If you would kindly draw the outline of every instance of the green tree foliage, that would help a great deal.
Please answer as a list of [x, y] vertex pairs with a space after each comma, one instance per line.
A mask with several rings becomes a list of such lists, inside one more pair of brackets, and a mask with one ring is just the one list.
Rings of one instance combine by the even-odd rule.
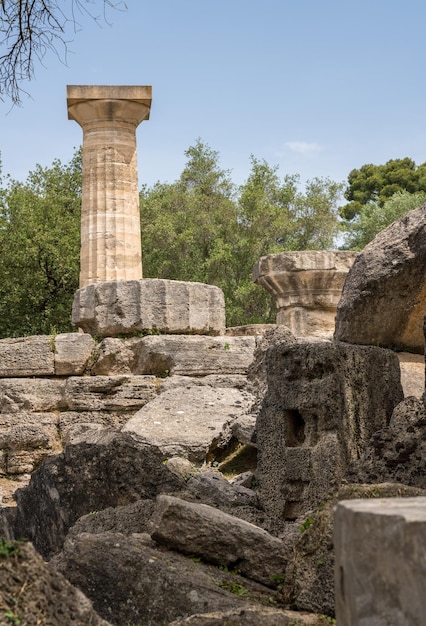
[[78, 286], [80, 238], [81, 179], [81, 155], [79, 150], [70, 163], [64, 166], [58, 159], [48, 169], [37, 165], [24, 184], [8, 178], [1, 185], [0, 203], [0, 337], [7, 337], [50, 333], [54, 327], [59, 331], [71, 330], [70, 316], [73, 295]]
[[361, 213], [364, 207], [370, 203], [374, 203], [381, 208], [396, 192], [406, 191], [412, 194], [426, 190], [426, 162], [417, 167], [415, 162], [408, 158], [390, 160], [384, 165], [365, 164], [359, 169], [352, 170], [348, 177], [348, 184], [344, 197], [350, 202], [341, 208], [341, 216], [347, 220], [351, 220]]
[[297, 176], [285, 176], [281, 181], [277, 169], [252, 157], [251, 171], [246, 182], [239, 190], [231, 182], [230, 173], [220, 168], [218, 153], [199, 140], [186, 151], [187, 163], [178, 181], [171, 184], [157, 184], [141, 191], [141, 211], [144, 276], [204, 282], [221, 287], [225, 294], [228, 326], [251, 323], [275, 321], [275, 311], [269, 295], [251, 282], [252, 268], [262, 255], [288, 250], [328, 248], [332, 246], [339, 227], [337, 206], [343, 186], [326, 179], [315, 179], [307, 183], [304, 192], [299, 191], [299, 180]]
[[377, 203], [372, 202], [362, 207], [358, 214], [352, 221], [347, 224], [347, 231], [344, 244], [345, 249], [361, 250], [381, 231], [397, 219], [409, 211], [417, 208], [426, 202], [426, 192], [409, 193], [408, 191], [398, 191], [381, 206]]

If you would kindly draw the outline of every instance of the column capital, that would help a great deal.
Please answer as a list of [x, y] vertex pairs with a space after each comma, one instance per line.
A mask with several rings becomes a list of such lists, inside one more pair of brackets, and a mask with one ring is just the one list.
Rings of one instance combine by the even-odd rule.
[[149, 119], [150, 110], [152, 99], [152, 86], [130, 86], [68, 85], [67, 90], [67, 98], [68, 118], [75, 121], [84, 128], [95, 123], [98, 127], [113, 122], [118, 123], [122, 122], [135, 128], [144, 120]]

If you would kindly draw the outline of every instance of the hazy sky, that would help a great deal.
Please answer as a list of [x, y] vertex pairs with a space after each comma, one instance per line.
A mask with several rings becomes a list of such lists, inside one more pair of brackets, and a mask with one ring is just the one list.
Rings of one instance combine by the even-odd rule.
[[[242, 183], [250, 171], [250, 154], [278, 165], [281, 175], [299, 173], [303, 179], [319, 176], [344, 181], [350, 170], [366, 163], [383, 163], [392, 158], [412, 157], [418, 165], [426, 161], [426, 80], [425, 49], [426, 3], [422, 0], [226, 0], [127, 0], [127, 11], [108, 11], [109, 25], [99, 26], [87, 17], [80, 16], [81, 29], [73, 34], [65, 66], [51, 53], [37, 69], [35, 79], [25, 86], [33, 99], [24, 98], [22, 108], [10, 108], [10, 103], [0, 103], [0, 149], [4, 172], [22, 180], [36, 164], [49, 165], [56, 156], [66, 163], [82, 140], [81, 127], [67, 119], [66, 84], [153, 85], [153, 98], [150, 120], [142, 123], [137, 132], [140, 185], [177, 179], [185, 163], [184, 151], [199, 137], [220, 153], [221, 166], [232, 171], [234, 182]], [[102, 12], [100, 0], [95, 11]]]

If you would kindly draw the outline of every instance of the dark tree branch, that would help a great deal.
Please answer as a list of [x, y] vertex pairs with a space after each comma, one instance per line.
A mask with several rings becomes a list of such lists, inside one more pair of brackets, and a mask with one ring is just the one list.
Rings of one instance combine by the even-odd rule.
[[[106, 12], [108, 8], [123, 10], [127, 8], [125, 3], [121, 0], [31, 0], [0, 0], [0, 100], [10, 99], [13, 104], [19, 105], [24, 91], [21, 86], [22, 81], [34, 78], [36, 62], [42, 64], [47, 52], [53, 52], [65, 63], [69, 42], [66, 34], [71, 26], [75, 34], [81, 27], [78, 21], [78, 14], [88, 15], [99, 24], [101, 21], [108, 23]], [[99, 2], [103, 7], [102, 18], [92, 11]]]

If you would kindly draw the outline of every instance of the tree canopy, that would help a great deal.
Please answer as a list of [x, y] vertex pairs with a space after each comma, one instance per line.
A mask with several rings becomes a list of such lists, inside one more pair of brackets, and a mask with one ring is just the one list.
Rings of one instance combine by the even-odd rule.
[[[84, 13], [89, 14], [95, 21], [106, 20], [106, 8], [127, 8], [123, 1], [107, 0], [69, 0], [65, 1], [53, 0], [0, 0], [0, 99], [10, 98], [13, 104], [20, 104], [22, 92], [21, 83], [34, 77], [35, 63], [42, 62], [47, 52], [52, 51], [65, 62], [70, 29], [76, 31], [79, 26], [78, 21], [78, 15]], [[101, 6], [101, 16], [93, 12], [97, 4]]]
[[70, 163], [64, 166], [58, 159], [48, 168], [37, 166], [24, 184], [8, 178], [3, 181], [0, 193], [0, 337], [8, 337], [51, 333], [55, 328], [62, 331], [71, 331], [71, 307], [73, 295], [78, 286], [80, 238], [81, 182], [81, 155], [79, 150]]
[[275, 321], [275, 310], [269, 295], [251, 282], [253, 266], [262, 255], [287, 250], [310, 249], [322, 249], [332, 246], [339, 227], [338, 204], [342, 186], [327, 179], [315, 179], [307, 183], [304, 192], [299, 190], [299, 177], [285, 175], [281, 180], [276, 167], [252, 157], [250, 173], [245, 184], [238, 188], [233, 184], [229, 173], [219, 167], [219, 154], [199, 140], [186, 151], [187, 163], [179, 179], [171, 184], [158, 183], [150, 188], [144, 188], [141, 193], [141, 220], [144, 276], [196, 281], [217, 285], [224, 291], [228, 326]]
[[345, 248], [355, 250], [362, 250], [378, 233], [384, 229], [394, 221], [408, 212], [419, 207], [426, 202], [426, 192], [422, 191], [414, 193], [410, 193], [407, 191], [397, 191], [392, 197], [385, 201], [383, 205], [373, 202], [367, 204], [363, 206], [353, 220], [346, 225], [346, 232], [344, 246]]
[[396, 193], [402, 191], [412, 194], [426, 191], [426, 163], [417, 166], [413, 160], [407, 157], [400, 159], [393, 159], [382, 165], [365, 164], [361, 168], [352, 170], [348, 177], [348, 185], [344, 195], [349, 202], [341, 208], [341, 216], [347, 220], [351, 220], [361, 213], [364, 207], [370, 203], [374, 203], [380, 207]]
[[[403, 214], [426, 201], [426, 192], [399, 191], [383, 202], [370, 200], [363, 205], [352, 220], [342, 221], [339, 215], [343, 186], [326, 178], [316, 178], [301, 185], [298, 175], [280, 175], [278, 168], [252, 156], [249, 174], [244, 184], [238, 187], [232, 180], [231, 173], [220, 166], [219, 154], [202, 141], [198, 140], [185, 152], [186, 162], [180, 177], [172, 183], [157, 183], [150, 187], [143, 187], [140, 193], [143, 276], [202, 282], [219, 286], [224, 291], [228, 326], [275, 321], [275, 305], [267, 292], [252, 282], [252, 269], [262, 255], [287, 251], [334, 248], [343, 224], [344, 248], [361, 250], [377, 233]], [[80, 149], [66, 165], [56, 159], [50, 167], [36, 166], [24, 183], [0, 175], [0, 338], [72, 330], [70, 319], [73, 295], [78, 287], [80, 240], [81, 155]]]

